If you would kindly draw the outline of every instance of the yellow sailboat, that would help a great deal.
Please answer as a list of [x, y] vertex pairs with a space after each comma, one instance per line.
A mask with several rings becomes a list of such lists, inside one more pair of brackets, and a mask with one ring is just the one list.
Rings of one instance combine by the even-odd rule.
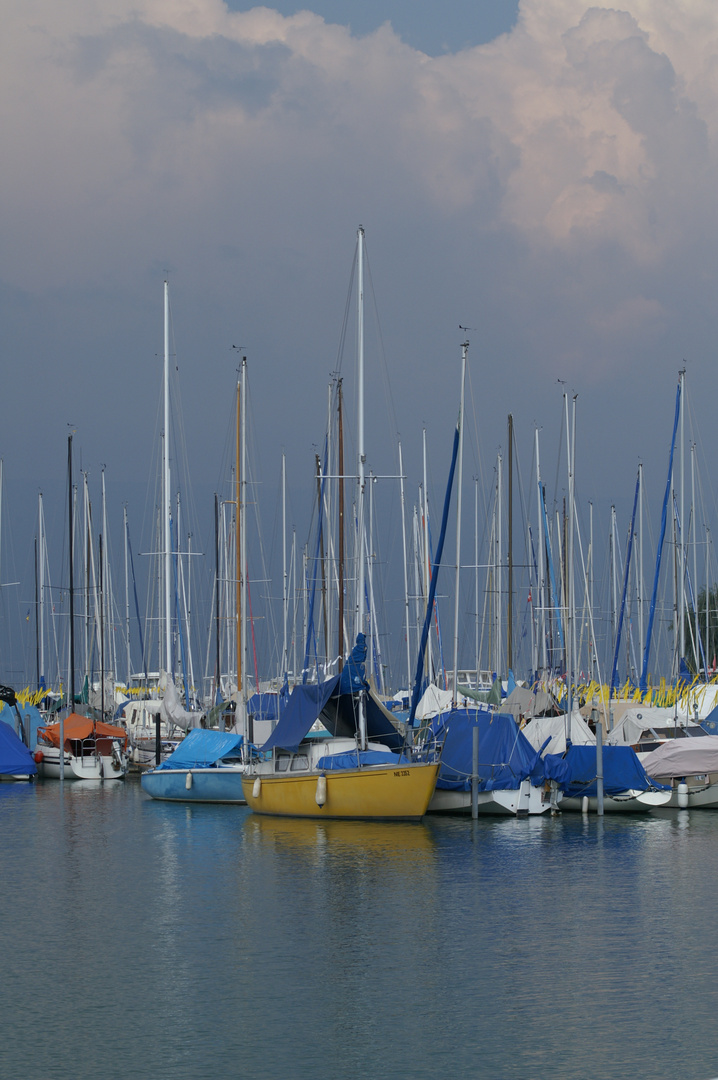
[[[341, 673], [321, 683], [296, 685], [273, 733], [261, 749], [262, 759], [252, 763], [242, 782], [245, 799], [254, 813], [290, 817], [419, 820], [425, 813], [434, 790], [439, 763], [413, 760], [391, 718], [365, 680], [364, 665], [367, 649], [364, 628], [365, 616], [364, 508], [365, 488], [363, 311], [364, 231], [360, 226], [357, 235], [358, 452], [357, 456], [356, 601], [355, 612], [356, 646]], [[317, 718], [325, 726], [325, 736], [309, 737]], [[344, 476], [340, 435], [340, 484]], [[323, 485], [320, 489], [320, 538]], [[309, 638], [303, 670], [308, 667]], [[340, 561], [343, 556], [343, 539], [340, 532]], [[343, 613], [340, 607], [339, 628], [343, 626]], [[341, 604], [343, 584], [338, 589]], [[340, 485], [340, 506], [344, 500]], [[343, 653], [340, 635], [339, 656]]]
[[[262, 760], [253, 763], [241, 783], [249, 807], [256, 813], [292, 817], [418, 820], [425, 814], [434, 789], [439, 763], [413, 761], [389, 715], [363, 677], [367, 645], [361, 633], [342, 673], [321, 684], [296, 685], [274, 731], [262, 748]], [[327, 731], [317, 736], [311, 730], [318, 718]]]

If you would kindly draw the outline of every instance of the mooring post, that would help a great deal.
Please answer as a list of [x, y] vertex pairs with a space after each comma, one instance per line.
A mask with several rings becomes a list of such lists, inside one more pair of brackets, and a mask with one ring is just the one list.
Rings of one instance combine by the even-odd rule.
[[596, 763], [597, 785], [597, 812], [598, 816], [604, 816], [604, 789], [602, 745], [603, 733], [603, 727], [600, 719], [596, 726]]
[[478, 819], [478, 783], [479, 777], [478, 773], [479, 767], [479, 729], [477, 723], [472, 730], [472, 766], [471, 789], [471, 809], [472, 819]]

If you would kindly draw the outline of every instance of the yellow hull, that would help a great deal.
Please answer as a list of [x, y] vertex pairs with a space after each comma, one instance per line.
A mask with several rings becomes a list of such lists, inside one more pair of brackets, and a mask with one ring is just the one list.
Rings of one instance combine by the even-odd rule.
[[[435, 787], [438, 765], [421, 763], [398, 766], [377, 766], [360, 769], [330, 771], [325, 774], [249, 774], [242, 779], [243, 792], [250, 808], [254, 813], [291, 817], [419, 820], [425, 813]], [[319, 805], [317, 798], [324, 803]]]

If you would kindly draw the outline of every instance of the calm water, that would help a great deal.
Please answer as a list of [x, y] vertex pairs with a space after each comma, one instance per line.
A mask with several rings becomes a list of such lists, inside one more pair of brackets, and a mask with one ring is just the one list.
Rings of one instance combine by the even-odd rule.
[[517, 1078], [632, 1078], [705, 1080], [718, 1074], [718, 816], [710, 812], [638, 819], [553, 819], [470, 821], [429, 820], [425, 825], [290, 822], [252, 817], [244, 808], [167, 805], [146, 799], [137, 782], [65, 784], [49, 781], [34, 786], [0, 784], [0, 955], [2, 959], [2, 1076], [31, 1078], [129, 1078], [187, 1080], [241, 1078]]

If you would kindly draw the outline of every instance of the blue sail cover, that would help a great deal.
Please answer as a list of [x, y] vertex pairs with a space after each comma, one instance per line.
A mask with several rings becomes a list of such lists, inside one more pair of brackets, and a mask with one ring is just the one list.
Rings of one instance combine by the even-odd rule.
[[365, 666], [367, 651], [366, 637], [363, 633], [359, 633], [351, 653], [345, 663], [340, 675], [339, 694], [348, 694], [367, 688], [365, 673]]
[[0, 721], [0, 775], [33, 775], [37, 774], [37, 768], [31, 752], [21, 741], [10, 726], [5, 721]]
[[356, 750], [348, 752], [324, 756], [317, 762], [317, 769], [325, 771], [355, 769], [366, 766], [377, 765], [397, 765], [406, 760], [400, 754], [383, 751], [368, 750], [359, 752]]
[[261, 748], [264, 753], [278, 746], [290, 752], [296, 752], [299, 746], [322, 711], [328, 700], [338, 687], [341, 676], [338, 675], [320, 684], [304, 684], [295, 686], [278, 723], [267, 741]]
[[248, 699], [247, 706], [247, 712], [256, 719], [267, 721], [277, 721], [279, 713], [279, 695], [276, 693], [256, 693]]
[[487, 709], [474, 709], [458, 708], [434, 718], [429, 729], [439, 742], [443, 739], [443, 748], [437, 785], [439, 789], [469, 791], [471, 787], [473, 730], [477, 726], [479, 731], [479, 791], [514, 789], [523, 780], [530, 777], [535, 785], [544, 782], [540, 757], [519, 729], [512, 715], [493, 713]]
[[[544, 757], [545, 778], [555, 780], [567, 797], [597, 797], [596, 772], [596, 746], [570, 746], [565, 754], [548, 755]], [[632, 747], [603, 745], [604, 794], [608, 796], [619, 795], [629, 790], [668, 790], [665, 786], [657, 783], [648, 776]]]
[[242, 742], [242, 736], [236, 733], [226, 733], [213, 730], [192, 729], [172, 754], [154, 770], [158, 771], [164, 769], [185, 769], [210, 767], [224, 757], [235, 756]]

